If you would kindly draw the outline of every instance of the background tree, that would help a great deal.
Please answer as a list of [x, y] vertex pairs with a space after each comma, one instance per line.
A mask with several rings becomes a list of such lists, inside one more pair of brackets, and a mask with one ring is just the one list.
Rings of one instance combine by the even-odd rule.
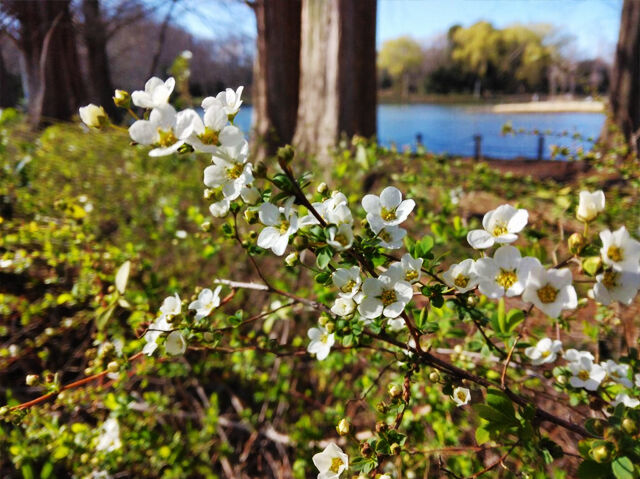
[[604, 136], [605, 142], [610, 142], [612, 138], [610, 126], [615, 125], [622, 133], [626, 141], [636, 153], [640, 150], [640, 2], [633, 0], [624, 0], [619, 35], [611, 81], [610, 104], [611, 116], [610, 123], [605, 125]]
[[256, 16], [257, 30], [257, 50], [254, 65], [253, 102], [253, 130], [255, 137], [254, 155], [258, 160], [275, 153], [278, 147], [291, 142], [295, 131], [298, 107], [298, 97], [300, 69], [301, 0], [257, 0], [251, 3]]
[[21, 52], [24, 63], [25, 83], [30, 121], [33, 126], [39, 126], [43, 121], [58, 120], [69, 120], [85, 100], [85, 92], [77, 50], [75, 34], [70, 8], [70, 0], [46, 2], [35, 0], [3, 0], [0, 4], [2, 12], [15, 20], [14, 30], [5, 29], [5, 34], [10, 35]]
[[378, 66], [387, 71], [394, 82], [399, 84], [402, 96], [404, 97], [408, 96], [411, 82], [420, 72], [423, 65], [424, 53], [419, 43], [409, 36], [403, 36], [398, 38], [385, 41], [380, 51], [378, 58]]
[[299, 103], [294, 143], [302, 152], [318, 154], [318, 159], [328, 159], [327, 150], [336, 145], [341, 134], [370, 137], [376, 134], [376, 57], [375, 44], [376, 22], [376, 0], [303, 0], [302, 7]]

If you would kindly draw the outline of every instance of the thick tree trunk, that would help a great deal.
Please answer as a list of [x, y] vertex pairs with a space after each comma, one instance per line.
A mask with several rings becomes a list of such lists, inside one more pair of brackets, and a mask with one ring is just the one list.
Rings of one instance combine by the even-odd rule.
[[69, 8], [70, 0], [47, 1], [33, 0], [2, 0], [2, 5], [6, 11], [17, 19], [20, 25], [19, 46], [24, 59], [26, 82], [28, 89], [28, 108], [31, 125], [36, 126], [52, 120], [69, 120], [85, 99], [84, 88], [81, 77], [71, 14]]
[[[611, 120], [619, 129], [632, 149], [638, 154], [640, 147], [640, 1], [634, 0], [624, 0], [619, 36], [611, 82], [610, 100]], [[611, 142], [610, 125], [606, 125], [602, 135], [605, 142]]]
[[291, 142], [294, 134], [297, 116], [300, 67], [301, 0], [256, 0], [253, 4], [256, 16], [258, 33], [257, 40], [257, 54], [254, 66], [253, 99], [253, 130], [255, 138], [254, 154], [258, 160], [275, 153], [278, 147]]
[[107, 54], [107, 40], [106, 29], [101, 17], [99, 0], [83, 0], [82, 6], [84, 18], [84, 39], [87, 49], [89, 92], [89, 101], [103, 106], [111, 118], [118, 119], [119, 111], [113, 102], [114, 89], [111, 80], [108, 55]]
[[300, 94], [294, 143], [301, 152], [316, 154], [319, 160], [325, 162], [329, 159], [329, 149], [334, 147], [342, 133], [351, 136], [355, 134], [370, 137], [376, 134], [376, 59], [375, 42], [376, 20], [376, 0], [303, 0], [300, 69]]

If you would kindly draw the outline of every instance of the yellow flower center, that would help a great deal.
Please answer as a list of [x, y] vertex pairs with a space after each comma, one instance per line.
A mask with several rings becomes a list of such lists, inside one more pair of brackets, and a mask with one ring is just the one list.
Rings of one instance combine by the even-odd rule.
[[465, 392], [463, 391], [458, 391], [457, 394], [458, 399], [463, 402], [466, 401], [467, 397]]
[[343, 285], [340, 289], [343, 293], [347, 293], [351, 292], [356, 284], [357, 283], [353, 280], [349, 280], [348, 282]]
[[381, 211], [381, 216], [383, 220], [388, 221], [392, 221], [396, 219], [397, 217], [395, 211], [395, 209], [388, 209], [382, 206]]
[[537, 290], [537, 295], [541, 302], [546, 304], [553, 303], [556, 299], [558, 292], [558, 290], [551, 285], [547, 284], [541, 288]]
[[493, 229], [492, 233], [494, 237], [498, 237], [500, 236], [508, 233], [507, 225], [503, 222], [499, 222], [501, 223], [496, 223], [496, 224]]
[[244, 170], [244, 166], [239, 163], [235, 163], [230, 167], [226, 169], [226, 173], [227, 179], [232, 180], [234, 180], [240, 177], [240, 176]]
[[340, 467], [344, 465], [344, 463], [340, 458], [336, 457], [335, 456], [332, 460], [331, 465], [329, 469], [331, 472], [338, 473], [340, 469]]
[[466, 288], [469, 282], [470, 278], [460, 273], [454, 280], [454, 285], [460, 288]]
[[623, 260], [623, 253], [622, 249], [616, 246], [610, 246], [607, 251], [607, 255], [610, 260], [614, 262], [619, 262]]
[[327, 335], [326, 333], [321, 336], [320, 341], [321, 342], [324, 344], [326, 344], [328, 340], [328, 333]]
[[381, 295], [380, 298], [382, 302], [385, 307], [396, 302], [397, 300], [397, 296], [395, 291], [393, 290], [384, 290]]
[[551, 354], [551, 352], [547, 350], [548, 351], [543, 351], [541, 354], [542, 357], [545, 358], [549, 357]]
[[197, 136], [203, 144], [210, 145], [215, 145], [219, 144], [219, 139], [218, 132], [213, 130], [208, 127], [205, 127], [205, 131], [201, 134]]
[[617, 279], [618, 275], [616, 272], [612, 271], [605, 271], [603, 277], [602, 282], [605, 286], [608, 289], [615, 288], [617, 285]]
[[339, 233], [335, 235], [334, 240], [338, 243], [343, 246], [346, 246], [349, 242], [349, 241], [345, 234]]
[[506, 291], [507, 290], [516, 283], [518, 279], [515, 270], [506, 270], [501, 268], [499, 273], [495, 279], [496, 283], [503, 287]]
[[577, 377], [583, 381], [585, 381], [589, 379], [590, 378], [590, 374], [588, 370], [583, 370], [585, 369], [578, 371]]
[[405, 273], [405, 280], [409, 282], [410, 282], [418, 278], [418, 272], [415, 270], [410, 270]]
[[168, 147], [172, 145], [178, 141], [172, 130], [165, 131], [158, 128], [158, 133], [159, 137], [158, 144], [163, 147]]
[[282, 220], [282, 221], [279, 228], [280, 234], [285, 234], [288, 230], [290, 226], [290, 223], [286, 220]]

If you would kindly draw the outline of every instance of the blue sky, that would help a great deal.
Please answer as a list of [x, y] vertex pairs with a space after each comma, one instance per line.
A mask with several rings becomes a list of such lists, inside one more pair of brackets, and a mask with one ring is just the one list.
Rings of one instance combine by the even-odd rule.
[[[617, 40], [622, 0], [378, 0], [377, 42], [379, 47], [385, 40], [407, 34], [427, 45], [430, 39], [446, 31], [451, 25], [458, 24], [468, 26], [480, 20], [487, 20], [499, 28], [514, 23], [550, 23], [556, 25], [562, 33], [575, 37], [574, 54], [579, 58], [591, 58], [596, 56], [611, 57]], [[196, 35], [221, 38], [232, 32], [255, 36], [255, 18], [250, 8], [239, 0], [185, 0], [182, 4], [188, 9], [177, 12], [181, 18], [180, 23]]]

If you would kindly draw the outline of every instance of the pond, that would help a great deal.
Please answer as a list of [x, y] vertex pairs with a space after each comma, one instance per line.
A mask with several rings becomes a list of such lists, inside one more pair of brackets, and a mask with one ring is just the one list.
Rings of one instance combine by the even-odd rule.
[[[572, 139], [571, 134], [578, 133], [584, 137], [598, 138], [606, 116], [602, 113], [520, 113], [516, 114], [494, 113], [478, 107], [425, 104], [411, 105], [378, 105], [378, 137], [381, 144], [389, 147], [393, 142], [400, 148], [406, 146], [416, 148], [416, 134], [421, 134], [423, 143], [428, 150], [437, 153], [448, 153], [454, 155], [474, 155], [474, 135], [482, 135], [482, 155], [492, 158], [509, 159], [519, 157], [536, 158], [539, 138], [533, 134], [501, 135], [503, 124], [510, 122], [515, 129], [550, 131], [554, 133], [570, 132], [568, 137], [544, 136], [544, 157], [549, 159], [551, 152], [551, 145], [566, 146], [573, 152], [580, 147], [589, 148], [591, 143]], [[238, 124], [245, 132], [250, 130], [252, 107], [246, 107], [241, 110], [237, 119]]]

